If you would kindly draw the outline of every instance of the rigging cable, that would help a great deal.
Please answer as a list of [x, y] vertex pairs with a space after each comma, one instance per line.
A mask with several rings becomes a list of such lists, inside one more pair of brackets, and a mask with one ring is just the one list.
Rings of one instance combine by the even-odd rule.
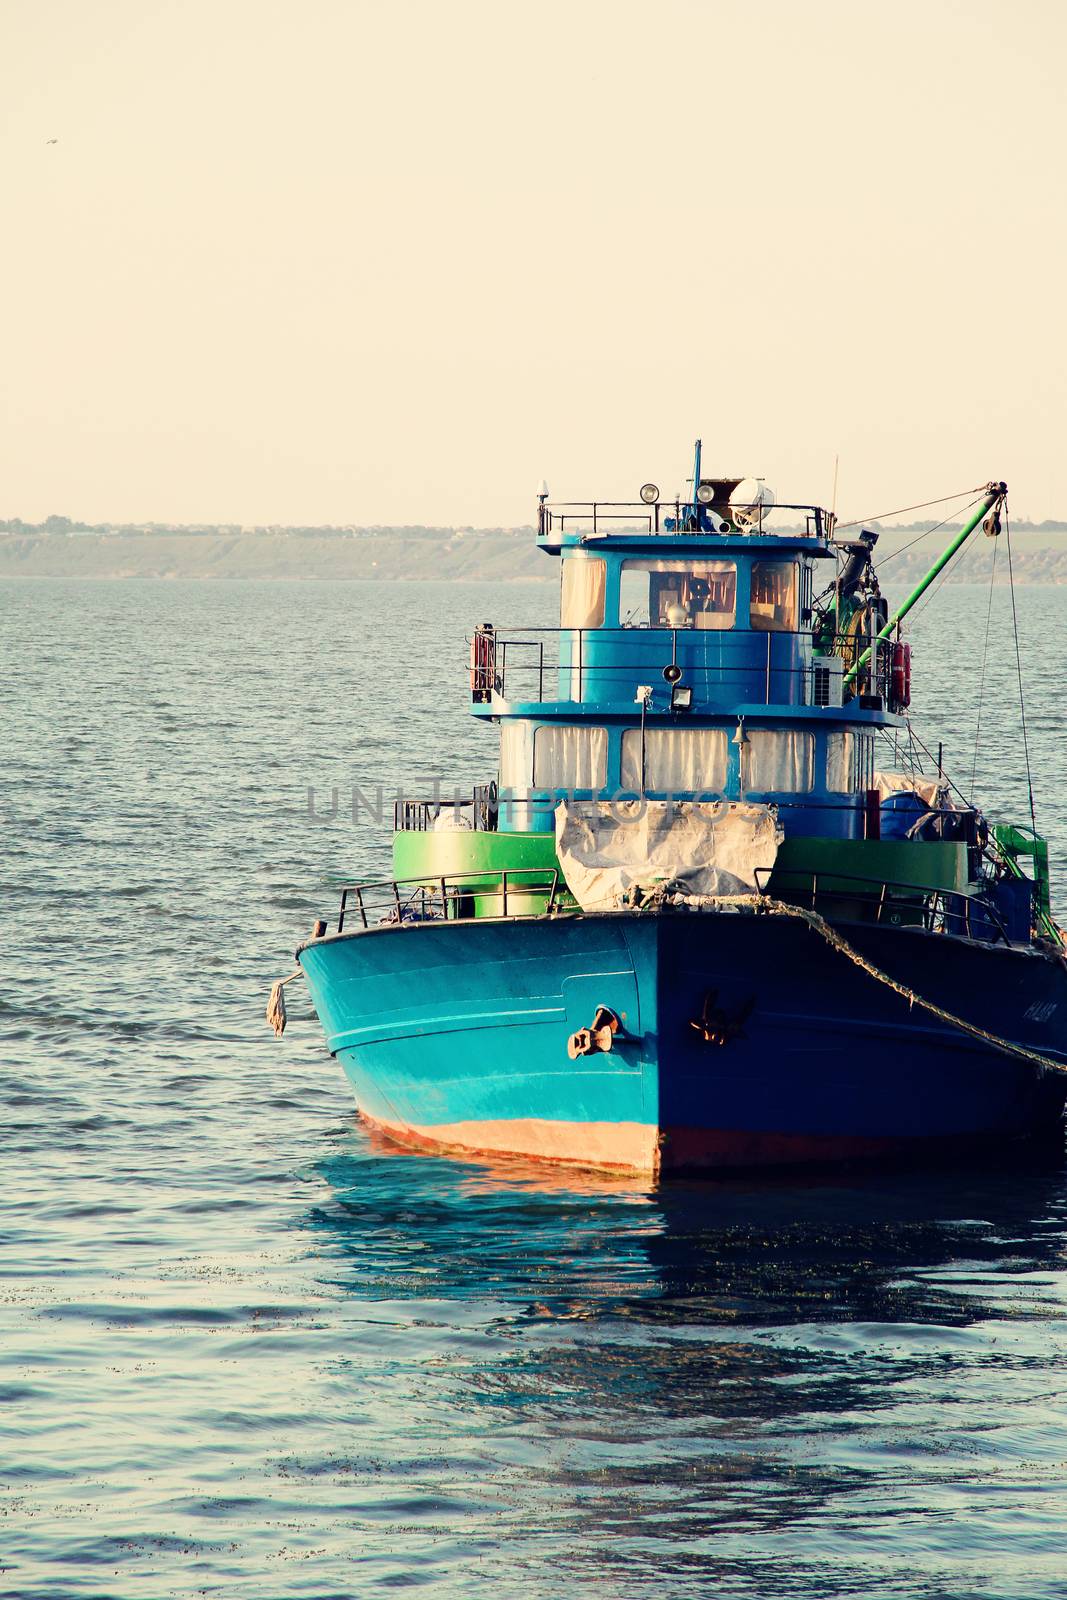
[[1031, 821], [1033, 832], [1037, 834], [1034, 798], [1028, 745], [1019, 637], [1014, 584], [1010, 531], [1010, 519], [1005, 501], [1005, 530], [1008, 560], [1009, 578], [1019, 697], [1021, 729], [1022, 733]]
[[907, 544], [886, 555], [876, 564], [872, 564], [876, 572], [880, 571], [886, 564], [913, 547], [931, 534], [946, 526], [955, 516], [967, 511], [977, 504], [982, 497], [980, 494], [967, 504], [954, 512], [940, 522], [925, 530]]
[[917, 605], [912, 614], [916, 618], [921, 615], [936, 596], [948, 577], [952, 574], [958, 574], [959, 568], [965, 564], [964, 557], [974, 555], [974, 547], [968, 547], [965, 543], [955, 554], [943, 570], [938, 579], [923, 599], [921, 603]]
[[993, 547], [985, 635], [978, 701], [974, 749], [970, 787], [971, 803], [973, 807], [979, 744], [990, 633], [991, 614], [997, 558], [997, 540], [993, 539]]
[[909, 511], [921, 509], [955, 500], [961, 499], [967, 494], [976, 494], [979, 498], [985, 486], [976, 486], [975, 488], [959, 492], [933, 500], [881, 513], [873, 517], [867, 517], [844, 523], [835, 524], [836, 529], [858, 526], [867, 521], [876, 521], [884, 517], [899, 515]]

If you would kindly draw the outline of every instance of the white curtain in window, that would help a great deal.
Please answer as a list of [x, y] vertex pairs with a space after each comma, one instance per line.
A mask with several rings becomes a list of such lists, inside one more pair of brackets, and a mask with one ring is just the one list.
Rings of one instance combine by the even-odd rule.
[[574, 556], [563, 559], [562, 567], [561, 626], [565, 628], [595, 628], [603, 625], [605, 612], [606, 564], [603, 559]]
[[871, 734], [856, 735], [857, 759], [856, 787], [864, 792], [874, 786], [874, 740]]
[[806, 792], [813, 788], [814, 736], [808, 733], [758, 729], [747, 732], [747, 741], [742, 747], [742, 773], [745, 792]]
[[842, 732], [829, 734], [827, 738], [827, 789], [832, 792], [849, 793], [862, 792], [873, 786], [873, 740], [869, 734]]
[[606, 728], [561, 725], [537, 727], [534, 743], [534, 786], [540, 788], [575, 790], [598, 790], [606, 784], [608, 736]]
[[855, 762], [854, 735], [850, 732], [839, 732], [827, 734], [827, 756], [826, 787], [831, 793], [853, 793], [855, 786]]
[[[659, 793], [719, 795], [725, 790], [727, 767], [728, 737], [726, 730], [710, 728], [687, 728], [669, 729], [645, 728], [645, 790]], [[625, 792], [641, 793], [641, 729], [625, 730], [622, 743], [621, 787]]]
[[532, 784], [533, 757], [533, 726], [526, 720], [503, 720], [501, 724], [500, 765], [499, 788], [525, 794]]

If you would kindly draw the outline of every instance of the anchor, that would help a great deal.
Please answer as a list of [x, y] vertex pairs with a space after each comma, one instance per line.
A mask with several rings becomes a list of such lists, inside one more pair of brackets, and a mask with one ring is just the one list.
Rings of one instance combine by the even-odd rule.
[[598, 1006], [591, 1027], [576, 1030], [568, 1039], [568, 1054], [571, 1060], [595, 1053], [608, 1053], [613, 1049], [614, 1037], [620, 1027], [619, 1016], [608, 1007]]
[[712, 989], [706, 992], [700, 1017], [690, 1021], [689, 1026], [698, 1033], [705, 1043], [722, 1046], [735, 1038], [744, 1037], [743, 1025], [755, 1007], [755, 996], [750, 997], [732, 1016], [723, 1008], [718, 1005], [718, 989]]

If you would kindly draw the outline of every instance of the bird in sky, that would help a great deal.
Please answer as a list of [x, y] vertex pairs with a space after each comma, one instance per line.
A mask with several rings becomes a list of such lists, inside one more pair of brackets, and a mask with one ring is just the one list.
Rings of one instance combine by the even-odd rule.
[[57, 138], [50, 138], [45, 141], [46, 145], [53, 145], [58, 143]]

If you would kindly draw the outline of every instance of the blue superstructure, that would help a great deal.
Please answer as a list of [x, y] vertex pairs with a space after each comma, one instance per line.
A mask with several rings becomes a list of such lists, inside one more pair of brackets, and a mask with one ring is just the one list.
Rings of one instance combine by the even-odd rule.
[[[660, 731], [706, 729], [722, 733], [721, 770], [713, 769], [708, 792], [727, 799], [774, 799], [782, 804], [787, 831], [862, 837], [865, 790], [851, 781], [847, 791], [827, 787], [841, 779], [841, 736], [856, 744], [849, 757], [873, 773], [873, 737], [878, 728], [898, 726], [883, 697], [868, 696], [831, 707], [824, 702], [839, 688], [841, 673], [814, 655], [810, 622], [811, 598], [820, 564], [833, 555], [825, 538], [788, 539], [731, 534], [706, 538], [571, 535], [547, 546], [562, 555], [563, 626], [556, 637], [514, 648], [506, 637], [496, 639], [499, 691], [474, 714], [499, 721], [504, 731], [500, 828], [552, 829], [552, 796], [640, 792], [642, 774], [625, 747], [641, 739], [641, 718], [634, 719], [639, 690], [648, 690], [644, 705], [645, 793], [651, 797], [692, 795], [686, 772], [662, 771], [647, 756]], [[532, 734], [531, 760], [539, 727], [582, 728], [598, 782], [582, 785], [581, 751], [551, 781], [551, 765], [521, 767], [524, 745], [515, 738], [519, 761], [511, 762], [510, 725]], [[781, 733], [796, 746], [805, 788], [798, 791], [792, 772], [770, 756], [768, 734]], [[532, 645], [540, 649], [538, 698], [523, 698], [532, 686]], [[719, 611], [695, 610], [709, 596], [696, 590], [716, 585]], [[544, 651], [555, 642], [558, 655], [547, 672], [543, 665]], [[679, 689], [689, 692], [685, 710], [674, 709]], [[689, 600], [670, 600], [672, 580]], [[578, 609], [587, 589], [595, 589], [593, 603]], [[754, 761], [752, 734], [765, 747]], [[535, 801], [535, 814], [522, 808]]]
[[[635, 503], [538, 504], [538, 541], [561, 565], [560, 628], [507, 634], [482, 624], [472, 636], [470, 682], [473, 714], [499, 732], [498, 772], [463, 804], [409, 801], [398, 807], [392, 881], [346, 889], [337, 926], [297, 952], [333, 1052], [343, 1063], [364, 1116], [404, 1141], [649, 1171], [875, 1157], [1060, 1135], [1067, 1059], [1067, 971], [1050, 907], [1041, 841], [1018, 830], [993, 830], [924, 759], [909, 718], [911, 655], [870, 563], [874, 535], [835, 539], [834, 518], [817, 506], [780, 506], [759, 480], [701, 477], [699, 445], [688, 493], [667, 504], [650, 484]], [[1005, 486], [993, 482], [957, 543], [984, 517], [995, 535]]]

